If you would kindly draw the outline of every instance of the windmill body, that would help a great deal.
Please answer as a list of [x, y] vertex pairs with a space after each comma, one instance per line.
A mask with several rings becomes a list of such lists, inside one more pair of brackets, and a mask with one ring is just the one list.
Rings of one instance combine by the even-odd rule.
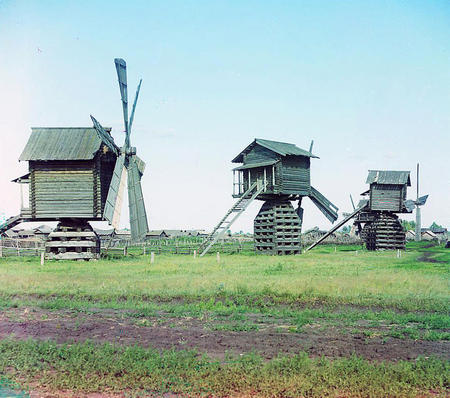
[[144, 162], [136, 156], [136, 148], [130, 146], [130, 133], [140, 87], [140, 82], [129, 121], [125, 61], [116, 58], [115, 62], [118, 75], [123, 108], [126, 137], [124, 145], [120, 148], [115, 143], [110, 128], [104, 128], [91, 116], [95, 127], [39, 128], [32, 128], [32, 133], [19, 159], [29, 163], [29, 173], [13, 181], [29, 185], [28, 207], [23, 201], [20, 215], [11, 218], [4, 224], [0, 226], [0, 234], [21, 222], [32, 221], [59, 221], [58, 226], [49, 236], [46, 246], [46, 257], [56, 259], [94, 259], [100, 257], [100, 241], [88, 221], [107, 221], [116, 227], [119, 221], [124, 185], [127, 180], [130, 217], [131, 234], [133, 240], [143, 239], [148, 231], [147, 219], [140, 181], [145, 168]]
[[[253, 200], [265, 201], [254, 221], [254, 230], [255, 250], [260, 253], [281, 255], [286, 254], [301, 254], [301, 230], [303, 218], [303, 209], [301, 205], [303, 197], [309, 197], [325, 216], [332, 222], [337, 219], [337, 208], [311, 185], [310, 168], [311, 158], [317, 158], [312, 152], [300, 148], [293, 144], [261, 139], [255, 139], [231, 161], [242, 165], [233, 169], [234, 182], [233, 187], [233, 197], [238, 200], [216, 227], [200, 249], [203, 255], [216, 239], [224, 233]], [[298, 202], [297, 209], [292, 205], [293, 200]]]
[[407, 192], [407, 187], [411, 186], [410, 175], [410, 171], [380, 170], [370, 170], [366, 182], [369, 186], [368, 190], [362, 193], [365, 198], [358, 204], [358, 208], [362, 209], [357, 215], [354, 222], [360, 232], [360, 236], [364, 240], [368, 250], [389, 249], [403, 249], [405, 246], [405, 232], [398, 218], [397, 214], [406, 213], [411, 213], [411, 207], [409, 202], [406, 198]]

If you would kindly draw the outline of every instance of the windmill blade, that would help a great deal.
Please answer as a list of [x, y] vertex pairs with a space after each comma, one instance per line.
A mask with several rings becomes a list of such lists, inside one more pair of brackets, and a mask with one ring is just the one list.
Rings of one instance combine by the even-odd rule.
[[90, 115], [92, 121], [95, 129], [98, 135], [101, 140], [112, 152], [118, 156], [119, 155], [118, 150], [112, 138], [92, 115]]
[[127, 83], [126, 62], [122, 59], [116, 57], [115, 63], [119, 84], [120, 90], [123, 109], [124, 123], [126, 135], [125, 145], [128, 149], [129, 146], [128, 122], [128, 104], [127, 87]]
[[415, 202], [412, 200], [406, 200], [404, 203], [404, 205], [407, 211], [409, 212], [413, 212], [413, 211], [415, 207]]
[[124, 188], [126, 179], [127, 171], [125, 167], [125, 155], [123, 154], [117, 158], [115, 166], [109, 188], [104, 210], [103, 216], [113, 227], [117, 229], [120, 219], [121, 208]]
[[128, 129], [130, 133], [131, 133], [135, 110], [139, 94], [142, 81], [142, 79], [140, 79], [140, 81], [136, 91], [135, 98], [133, 104], [130, 118], [129, 125]]
[[136, 161], [134, 157], [130, 157], [128, 167], [128, 188], [129, 208], [131, 232], [132, 241], [140, 240], [144, 238], [148, 231], [147, 215], [146, 214], [145, 205], [142, 192], [140, 174]]
[[424, 205], [426, 202], [429, 195], [425, 195], [423, 196], [418, 198], [416, 202], [417, 205], [420, 206]]

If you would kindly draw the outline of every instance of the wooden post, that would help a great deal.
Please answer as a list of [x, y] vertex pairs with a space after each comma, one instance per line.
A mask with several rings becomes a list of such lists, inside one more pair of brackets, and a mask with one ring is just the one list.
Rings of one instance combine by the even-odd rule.
[[152, 252], [151, 253], [150, 263], [153, 264], [155, 260], [155, 254], [156, 253]]
[[266, 167], [264, 167], [264, 185], [265, 187], [267, 183], [266, 176]]
[[194, 250], [193, 253], [194, 260], [195, 259], [197, 254], [197, 250]]
[[0, 257], [3, 257], [3, 239], [0, 238]]
[[217, 263], [220, 263], [220, 254], [218, 251], [216, 257], [217, 259]]
[[45, 261], [45, 257], [44, 252], [41, 252], [41, 256], [40, 261], [41, 266], [43, 266]]
[[145, 257], [146, 253], [146, 247], [144, 244], [143, 249], [143, 254]]

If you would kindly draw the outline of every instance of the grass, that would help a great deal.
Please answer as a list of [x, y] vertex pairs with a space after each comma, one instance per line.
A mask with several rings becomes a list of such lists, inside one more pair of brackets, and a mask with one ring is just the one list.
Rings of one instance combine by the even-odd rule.
[[[42, 297], [53, 297], [99, 301], [124, 300], [171, 300], [179, 297], [185, 300], [203, 300], [220, 296], [238, 302], [318, 303], [331, 305], [344, 304], [390, 308], [445, 312], [450, 304], [448, 293], [448, 267], [440, 263], [418, 262], [419, 250], [406, 251], [399, 260], [393, 251], [380, 252], [354, 251], [350, 248], [340, 247], [338, 252], [334, 253], [334, 247], [322, 247], [305, 255], [282, 258], [266, 256], [223, 255], [220, 264], [212, 256], [201, 258], [166, 256], [157, 256], [155, 264], [150, 264], [148, 255], [86, 263], [72, 262], [48, 262], [41, 267], [38, 259], [0, 259], [0, 296], [31, 295]], [[441, 251], [436, 251], [436, 255], [442, 255]]]
[[279, 357], [267, 362], [254, 354], [243, 355], [238, 358], [228, 357], [225, 362], [214, 361], [205, 356], [200, 356], [194, 351], [159, 351], [137, 347], [119, 347], [108, 344], [96, 345], [91, 343], [58, 345], [51, 342], [45, 342], [2, 340], [0, 344], [0, 372], [7, 371], [13, 379], [17, 375], [23, 385], [34, 385], [36, 381], [50, 389], [78, 392], [113, 391], [111, 392], [128, 391], [138, 396], [148, 392], [158, 396], [168, 392], [190, 396], [210, 396], [225, 397], [237, 394], [241, 396], [282, 397], [373, 397], [388, 396], [403, 397], [444, 395], [449, 383], [450, 366], [447, 362], [434, 358], [421, 358], [414, 362], [372, 363], [356, 356], [331, 361], [324, 358], [311, 359], [303, 353], [290, 357]]
[[[220, 264], [213, 255], [195, 259], [187, 256], [157, 255], [155, 263], [150, 265], [149, 256], [132, 256], [95, 262], [47, 262], [42, 267], [38, 258], [0, 258], [0, 310], [18, 322], [22, 316], [34, 317], [40, 308], [42, 318], [59, 316], [60, 310], [68, 310], [82, 323], [82, 313], [93, 314], [107, 310], [117, 310], [116, 319], [127, 318], [137, 326], [151, 326], [155, 321], [169, 328], [180, 318], [195, 318], [202, 321], [206, 330], [256, 333], [269, 325], [281, 332], [303, 333], [308, 327], [339, 329], [343, 333], [358, 333], [368, 338], [379, 337], [388, 345], [392, 338], [437, 341], [450, 340], [449, 251], [441, 247], [426, 248], [427, 243], [412, 243], [399, 259], [395, 251], [369, 252], [355, 246], [321, 247], [301, 256], [281, 257], [246, 255], [222, 255]], [[66, 390], [75, 392], [126, 391], [133, 395], [179, 393], [188, 396], [224, 396], [311, 397], [444, 396], [448, 388], [449, 360], [422, 357], [415, 361], [372, 362], [356, 357], [332, 359], [310, 358], [305, 354], [283, 356], [267, 361], [252, 353], [218, 362], [192, 351], [157, 351], [150, 348], [103, 345], [88, 342], [59, 345], [53, 342], [17, 341], [0, 339], [0, 374], [5, 373], [11, 380], [54, 391]], [[425, 255], [437, 262], [420, 261]]]

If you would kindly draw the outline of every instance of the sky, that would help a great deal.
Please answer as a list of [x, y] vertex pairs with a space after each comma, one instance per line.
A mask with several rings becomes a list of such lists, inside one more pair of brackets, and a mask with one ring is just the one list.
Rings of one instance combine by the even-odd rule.
[[[20, 205], [19, 187], [10, 180], [27, 172], [27, 163], [17, 161], [33, 127], [92, 126], [89, 115], [93, 115], [105, 126], [110, 126], [116, 142], [121, 146], [124, 140], [120, 94], [113, 59], [119, 57], [127, 61], [130, 102], [140, 77], [143, 81], [130, 140], [147, 166], [142, 182], [150, 229], [212, 229], [232, 204], [232, 159], [256, 137], [289, 142], [307, 150], [313, 138], [315, 154], [321, 159], [312, 159], [311, 184], [344, 212], [351, 210], [350, 193], [356, 200], [365, 189], [368, 169], [412, 170], [412, 184], [407, 197], [415, 199], [416, 163], [421, 163], [420, 192], [431, 196], [422, 210], [422, 226], [429, 226], [433, 221], [450, 228], [450, 179], [448, 171], [450, 136], [450, 1], [428, 1], [159, 1], [24, 1], [0, 0], [0, 191], [0, 212], [7, 216], [18, 214]], [[304, 230], [316, 226], [326, 229], [332, 226], [309, 199], [304, 199]], [[234, 225], [232, 231], [252, 231], [254, 218], [263, 202], [255, 201]], [[127, 226], [129, 213], [124, 203], [121, 225]], [[413, 215], [401, 216], [412, 221]]]

